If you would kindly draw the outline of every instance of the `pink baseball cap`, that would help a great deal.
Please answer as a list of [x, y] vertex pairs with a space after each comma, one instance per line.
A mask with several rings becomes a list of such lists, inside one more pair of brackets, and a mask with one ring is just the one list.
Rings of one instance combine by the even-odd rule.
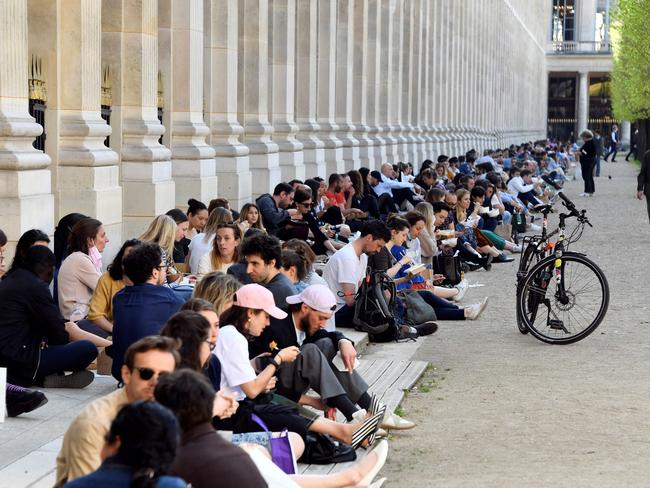
[[287, 297], [286, 302], [290, 304], [304, 303], [311, 308], [320, 312], [327, 313], [335, 312], [336, 306], [336, 298], [330, 289], [324, 285], [317, 284], [306, 287], [300, 294]]
[[283, 319], [287, 317], [287, 313], [276, 306], [274, 301], [273, 294], [266, 288], [258, 284], [247, 284], [238, 289], [235, 295], [236, 301], [232, 304], [242, 307], [254, 309], [263, 310], [271, 316], [277, 319]]

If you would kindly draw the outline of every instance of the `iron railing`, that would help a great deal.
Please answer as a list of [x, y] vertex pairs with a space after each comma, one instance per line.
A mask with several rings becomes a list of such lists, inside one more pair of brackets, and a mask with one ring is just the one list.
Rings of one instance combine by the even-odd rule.
[[611, 44], [607, 41], [553, 41], [551, 54], [565, 55], [568, 54], [611, 54]]

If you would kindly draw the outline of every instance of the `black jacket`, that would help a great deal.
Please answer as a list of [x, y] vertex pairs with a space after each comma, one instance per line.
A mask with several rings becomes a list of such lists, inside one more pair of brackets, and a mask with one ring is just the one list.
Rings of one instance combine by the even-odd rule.
[[41, 344], [58, 345], [69, 343], [69, 337], [65, 329], [66, 320], [61, 316], [58, 308], [54, 303], [47, 284], [32, 272], [24, 269], [17, 269], [5, 277], [0, 283], [0, 366], [8, 368], [8, 382], [27, 386], [31, 384], [39, 363]]
[[[265, 328], [262, 334], [249, 344], [249, 352], [251, 358], [263, 353], [274, 352], [269, 345], [274, 341], [277, 349], [278, 350], [292, 346], [298, 346], [296, 334], [291, 313], [284, 319], [280, 320], [271, 318], [269, 327]], [[329, 337], [333, 342], [336, 349], [338, 349], [338, 342], [346, 337], [342, 333], [335, 331], [331, 332], [321, 328], [315, 335], [305, 337], [304, 344], [312, 343], [318, 340]]]
[[641, 168], [640, 172], [638, 176], [638, 180], [637, 191], [643, 191], [646, 196], [650, 196], [650, 150], [647, 150], [642, 159]]
[[276, 203], [272, 196], [268, 193], [260, 196], [256, 199], [256, 203], [258, 206], [263, 219], [263, 223], [268, 233], [273, 235], [277, 235], [280, 226], [291, 218], [286, 210], [278, 208]]
[[596, 144], [593, 139], [588, 139], [583, 145], [580, 149], [580, 161], [592, 161], [596, 159], [597, 151]]

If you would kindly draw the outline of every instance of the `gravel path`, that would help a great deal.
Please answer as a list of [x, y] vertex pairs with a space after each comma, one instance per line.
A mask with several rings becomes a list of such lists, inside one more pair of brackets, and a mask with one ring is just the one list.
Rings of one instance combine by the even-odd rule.
[[392, 435], [390, 459], [383, 471], [388, 487], [521, 486], [577, 487], [582, 486], [648, 486], [650, 482], [650, 297], [650, 232], [644, 203], [634, 199], [637, 168], [622, 162], [604, 165], [601, 177], [596, 179], [596, 197], [589, 199], [577, 197], [582, 190], [582, 181], [567, 183], [565, 193], [587, 211], [595, 228], [587, 228], [581, 240], [572, 249], [587, 253], [604, 270], [610, 285], [610, 306], [606, 318], [594, 334], [580, 342], [569, 346], [551, 346], [517, 332], [515, 321], [515, 272], [518, 259], [513, 263], [494, 265], [491, 273], [477, 272], [468, 274], [470, 284], [478, 282], [486, 286], [469, 290], [464, 300], [469, 303], [489, 294], [490, 302], [481, 320], [474, 322], [443, 322], [439, 331], [420, 345], [413, 358], [430, 361], [433, 366], [402, 405], [406, 417], [419, 423], [415, 430]]

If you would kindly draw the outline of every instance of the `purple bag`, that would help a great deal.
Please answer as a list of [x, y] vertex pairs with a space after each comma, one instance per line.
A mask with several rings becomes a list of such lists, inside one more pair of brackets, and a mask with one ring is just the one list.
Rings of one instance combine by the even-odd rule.
[[271, 433], [260, 417], [255, 414], [251, 414], [251, 419], [261, 427], [266, 432], [270, 435], [271, 456], [274, 463], [285, 473], [289, 475], [297, 473], [297, 467], [288, 435], [288, 431], [285, 427], [280, 433]]

